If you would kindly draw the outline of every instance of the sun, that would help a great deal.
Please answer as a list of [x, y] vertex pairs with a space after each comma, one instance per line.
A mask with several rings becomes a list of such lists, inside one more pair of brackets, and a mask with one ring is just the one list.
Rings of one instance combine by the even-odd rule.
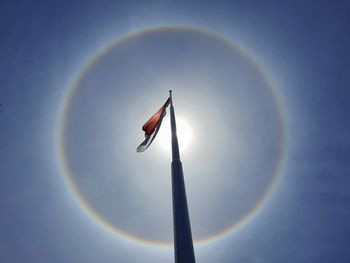
[[[188, 151], [192, 142], [193, 142], [193, 130], [191, 126], [188, 121], [181, 117], [176, 117], [177, 134], [179, 143], [180, 152], [183, 152]], [[160, 146], [161, 149], [170, 153], [171, 151], [171, 133], [170, 122], [169, 118], [164, 118], [160, 129], [157, 136], [156, 140]]]

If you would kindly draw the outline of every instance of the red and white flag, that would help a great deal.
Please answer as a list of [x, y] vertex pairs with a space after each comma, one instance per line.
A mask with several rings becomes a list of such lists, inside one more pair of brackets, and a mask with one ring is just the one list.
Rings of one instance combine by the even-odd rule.
[[144, 152], [150, 145], [156, 136], [160, 128], [162, 121], [163, 118], [166, 114], [166, 109], [170, 102], [170, 97], [169, 97], [163, 106], [142, 126], [142, 129], [145, 133], [145, 139], [137, 148], [137, 152]]

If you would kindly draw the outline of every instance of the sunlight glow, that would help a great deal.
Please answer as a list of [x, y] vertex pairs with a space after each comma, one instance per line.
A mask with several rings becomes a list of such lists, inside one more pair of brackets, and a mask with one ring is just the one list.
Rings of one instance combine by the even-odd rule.
[[[187, 151], [189, 148], [193, 140], [193, 130], [192, 128], [187, 121], [180, 117], [176, 117], [177, 132], [180, 150], [182, 152]], [[158, 141], [158, 145], [160, 145], [162, 149], [170, 153], [171, 151], [171, 133], [170, 122], [169, 118], [164, 118], [163, 122], [156, 139], [154, 140]]]

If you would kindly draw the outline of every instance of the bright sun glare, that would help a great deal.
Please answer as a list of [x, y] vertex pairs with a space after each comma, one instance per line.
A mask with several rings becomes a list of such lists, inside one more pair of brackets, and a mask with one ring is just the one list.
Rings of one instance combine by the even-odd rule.
[[[180, 117], [176, 117], [176, 122], [178, 139], [179, 143], [180, 151], [181, 152], [187, 151], [193, 139], [193, 132], [192, 128], [187, 121]], [[156, 139], [163, 150], [170, 152], [171, 150], [171, 134], [170, 123], [169, 118], [164, 118], [161, 127], [157, 136]]]

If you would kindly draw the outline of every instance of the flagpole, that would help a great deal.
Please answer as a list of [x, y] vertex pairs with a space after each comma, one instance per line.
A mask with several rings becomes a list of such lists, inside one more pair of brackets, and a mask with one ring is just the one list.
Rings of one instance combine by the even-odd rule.
[[185, 186], [182, 165], [180, 158], [178, 140], [176, 130], [176, 121], [172, 98], [172, 91], [169, 89], [170, 97], [170, 119], [171, 123], [172, 145], [172, 161], [171, 165], [172, 187], [173, 214], [174, 236], [175, 263], [195, 263], [195, 257], [192, 238], [190, 222], [188, 210]]

